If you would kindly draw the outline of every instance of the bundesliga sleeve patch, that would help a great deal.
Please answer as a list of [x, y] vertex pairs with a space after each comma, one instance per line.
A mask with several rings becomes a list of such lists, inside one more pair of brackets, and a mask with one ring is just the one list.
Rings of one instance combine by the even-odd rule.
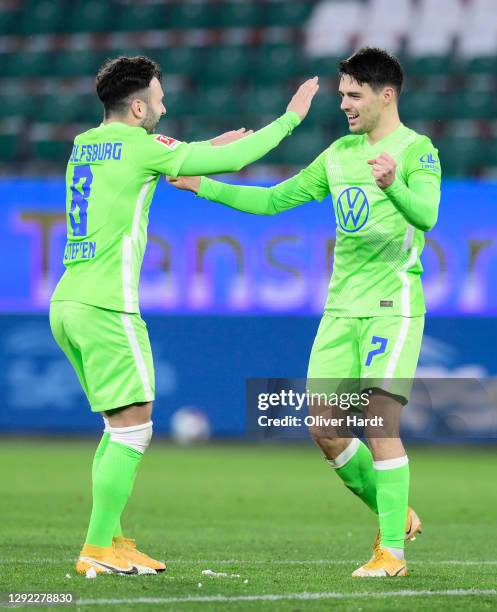
[[180, 144], [180, 141], [179, 141], [175, 139], [174, 138], [159, 134], [159, 135], [155, 136], [154, 140], [160, 143], [168, 148], [168, 149], [173, 150]]

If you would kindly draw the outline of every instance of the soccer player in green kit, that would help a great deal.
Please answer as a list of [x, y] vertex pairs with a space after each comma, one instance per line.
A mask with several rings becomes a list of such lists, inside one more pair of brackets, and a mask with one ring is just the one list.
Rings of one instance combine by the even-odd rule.
[[244, 129], [227, 133], [207, 142], [187, 144], [153, 131], [165, 110], [159, 65], [139, 55], [133, 58], [120, 57], [103, 65], [96, 78], [97, 93], [104, 107], [104, 120], [101, 125], [77, 136], [67, 168], [66, 186], [67, 243], [64, 254], [65, 271], [51, 298], [50, 323], [54, 337], [74, 367], [93, 411], [103, 415], [106, 427], [93, 461], [92, 478], [93, 505], [86, 540], [76, 565], [77, 573], [154, 574], [165, 569], [165, 564], [137, 550], [134, 540], [123, 536], [120, 519], [132, 489], [138, 466], [152, 436], [152, 402], [154, 398], [154, 375], [152, 357], [146, 326], [140, 315], [138, 300], [139, 275], [147, 240], [148, 213], [156, 186], [161, 175], [233, 172], [260, 158], [280, 143], [305, 117], [318, 87], [317, 78], [306, 81], [292, 98], [285, 114], [258, 132], [245, 134]]
[[[233, 186], [202, 177], [171, 178], [170, 182], [179, 188], [188, 189], [207, 199], [253, 214], [272, 215], [331, 194], [337, 227], [334, 263], [325, 310], [311, 352], [308, 373], [309, 386], [321, 379], [344, 381], [355, 379], [361, 389], [373, 389], [365, 416], [384, 416], [390, 424], [398, 422], [402, 406], [407, 402], [421, 347], [425, 309], [421, 279], [422, 268], [420, 258], [424, 243], [424, 234], [436, 224], [440, 194], [440, 168], [437, 151], [428, 137], [418, 134], [400, 123], [398, 103], [403, 81], [403, 72], [397, 59], [381, 49], [364, 48], [340, 63], [339, 93], [351, 134], [335, 141], [306, 168], [294, 177], [271, 188]], [[311, 428], [311, 434], [343, 483], [378, 515], [379, 529], [371, 560], [353, 572], [354, 577], [406, 576], [407, 570], [403, 544], [421, 531], [421, 521], [408, 504], [409, 468], [407, 455], [397, 431], [393, 436], [388, 424], [384, 429], [368, 435], [369, 447], [351, 434], [341, 436], [319, 427]], [[311, 414], [320, 414], [323, 406], [310, 404]]]

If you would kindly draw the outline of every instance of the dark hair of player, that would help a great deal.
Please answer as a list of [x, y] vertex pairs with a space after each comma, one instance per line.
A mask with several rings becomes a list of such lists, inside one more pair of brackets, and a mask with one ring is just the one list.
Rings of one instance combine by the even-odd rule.
[[106, 116], [112, 113], [120, 114], [125, 113], [129, 102], [129, 96], [147, 88], [154, 77], [161, 81], [162, 76], [160, 66], [155, 62], [144, 56], [127, 57], [121, 56], [115, 59], [107, 60], [98, 71], [96, 78], [96, 92], [104, 107]]
[[399, 61], [396, 57], [384, 50], [378, 48], [364, 47], [359, 50], [348, 58], [340, 62], [339, 67], [339, 72], [340, 76], [347, 75], [354, 79], [360, 85], [367, 84], [376, 92], [388, 85], [394, 87], [398, 96], [400, 96], [403, 82], [403, 72]]

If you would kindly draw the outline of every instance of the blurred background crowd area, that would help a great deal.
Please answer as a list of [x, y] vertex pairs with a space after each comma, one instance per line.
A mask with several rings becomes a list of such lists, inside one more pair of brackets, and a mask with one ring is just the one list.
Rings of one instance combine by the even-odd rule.
[[0, 0], [0, 172], [5, 175], [62, 174], [74, 135], [101, 122], [102, 108], [94, 92], [94, 75], [106, 57], [145, 54], [162, 64], [168, 115], [159, 130], [182, 140], [200, 140], [239, 126], [258, 128], [283, 112], [294, 89], [304, 79], [315, 74], [320, 76], [321, 88], [305, 124], [258, 166], [245, 172], [252, 175], [285, 176], [307, 163], [347, 130], [337, 93], [337, 62], [362, 45], [382, 46], [400, 56], [407, 76], [401, 107], [402, 120], [416, 130], [430, 135], [440, 151], [445, 176], [497, 177], [497, 1], [489, 0], [184, 0], [180, 2], [169, 0]]

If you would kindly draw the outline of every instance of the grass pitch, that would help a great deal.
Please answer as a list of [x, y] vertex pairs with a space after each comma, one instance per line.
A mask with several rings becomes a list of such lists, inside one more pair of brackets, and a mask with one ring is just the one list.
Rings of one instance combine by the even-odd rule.
[[[495, 450], [464, 448], [438, 450], [418, 448], [410, 451], [412, 484], [411, 503], [424, 521], [424, 534], [407, 547], [409, 577], [401, 579], [351, 579], [351, 571], [370, 557], [370, 546], [376, 531], [375, 516], [341, 484], [313, 446], [269, 445], [265, 446], [217, 445], [195, 448], [179, 448], [155, 441], [143, 459], [133, 496], [123, 518], [124, 533], [137, 539], [139, 548], [169, 563], [166, 573], [155, 576], [124, 577], [104, 576], [91, 580], [75, 575], [74, 560], [84, 540], [90, 508], [90, 478], [92, 457], [97, 441], [64, 441], [17, 439], [0, 443], [1, 486], [0, 495], [0, 591], [74, 592], [78, 610], [112, 610], [161, 609], [185, 611], [254, 610], [435, 610], [450, 606], [452, 610], [486, 610], [497, 609], [497, 488], [495, 484]], [[206, 569], [231, 574], [227, 577], [202, 576]]]

